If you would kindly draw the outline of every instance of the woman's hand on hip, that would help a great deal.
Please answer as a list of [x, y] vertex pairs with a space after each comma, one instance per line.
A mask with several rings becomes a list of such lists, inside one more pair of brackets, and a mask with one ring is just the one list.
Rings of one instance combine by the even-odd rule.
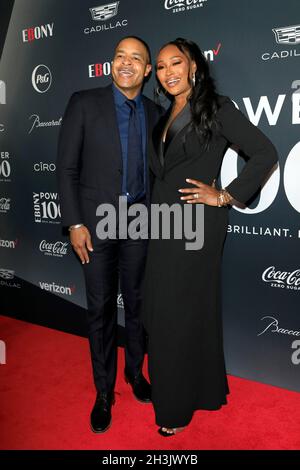
[[189, 188], [184, 188], [177, 190], [183, 194], [180, 199], [188, 203], [200, 203], [212, 206], [218, 206], [218, 199], [219, 191], [215, 187], [215, 179], [211, 186], [203, 183], [200, 181], [193, 179], [186, 179], [187, 182], [192, 184], [196, 186]]

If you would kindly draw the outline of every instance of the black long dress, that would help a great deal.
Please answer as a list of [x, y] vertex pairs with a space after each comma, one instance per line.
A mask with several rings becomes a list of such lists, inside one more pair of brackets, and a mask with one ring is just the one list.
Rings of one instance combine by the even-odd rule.
[[[152, 386], [152, 399], [155, 411], [157, 425], [171, 427], [185, 426], [189, 423], [196, 409], [215, 410], [226, 404], [228, 389], [223, 349], [221, 307], [221, 257], [227, 229], [228, 209], [222, 208], [204, 205], [204, 244], [201, 250], [185, 250], [186, 239], [150, 239], [145, 274], [143, 309], [143, 321], [149, 337], [149, 373]], [[237, 201], [246, 202], [259, 187], [277, 160], [276, 150], [268, 138], [247, 119], [233, 104], [229, 98], [220, 96], [218, 116], [221, 131], [213, 133], [209, 149], [205, 149], [191, 125], [189, 105], [175, 119], [168, 130], [165, 153], [162, 144], [162, 134], [167, 117], [160, 122], [153, 136], [154, 150], [150, 163], [155, 178], [152, 195], [152, 204], [181, 204], [179, 188], [189, 187], [186, 178], [194, 178], [210, 186], [219, 173], [225, 151], [229, 143], [235, 143], [250, 158], [241, 173], [226, 189]], [[194, 215], [197, 204], [192, 204]]]

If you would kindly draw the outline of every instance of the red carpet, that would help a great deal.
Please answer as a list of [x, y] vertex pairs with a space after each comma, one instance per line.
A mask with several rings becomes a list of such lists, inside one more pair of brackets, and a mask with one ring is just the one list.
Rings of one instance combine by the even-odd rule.
[[96, 435], [91, 432], [89, 426], [89, 414], [94, 402], [95, 394], [93, 386], [88, 344], [86, 339], [0, 316], [0, 339], [5, 341], [7, 349], [7, 363], [0, 366], [1, 383], [0, 388], [0, 449], [138, 449], [174, 450], [191, 449], [300, 449], [300, 394], [282, 389], [230, 376], [229, 383], [231, 392], [228, 405], [216, 412], [199, 411], [195, 413], [193, 421], [186, 431], [172, 438], [164, 438], [158, 435], [154, 420], [152, 406], [139, 403], [133, 397], [130, 389], [123, 379], [123, 351], [119, 350], [119, 372], [116, 390], [116, 403], [113, 409], [113, 425], [106, 434]]

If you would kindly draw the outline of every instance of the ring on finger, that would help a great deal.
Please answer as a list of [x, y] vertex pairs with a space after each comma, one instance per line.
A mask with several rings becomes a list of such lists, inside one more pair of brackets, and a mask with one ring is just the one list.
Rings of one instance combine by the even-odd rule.
[[194, 198], [199, 198], [199, 193], [195, 193], [194, 196]]

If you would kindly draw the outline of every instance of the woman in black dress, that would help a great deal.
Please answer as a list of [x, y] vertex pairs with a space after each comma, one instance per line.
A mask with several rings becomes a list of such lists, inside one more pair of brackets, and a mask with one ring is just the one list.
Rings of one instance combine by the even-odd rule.
[[[226, 396], [229, 392], [224, 361], [221, 310], [221, 257], [227, 229], [228, 205], [235, 200], [244, 203], [256, 192], [278, 159], [276, 151], [269, 139], [241, 113], [228, 98], [217, 94], [205, 57], [195, 43], [179, 38], [162, 47], [157, 58], [157, 75], [161, 88], [172, 98], [172, 105], [160, 122], [153, 136], [154, 150], [150, 163], [155, 178], [152, 196], [152, 204], [191, 204], [194, 213], [198, 202], [204, 205], [204, 244], [201, 250], [186, 250], [186, 239], [150, 239], [146, 268], [143, 319], [149, 338], [149, 373], [152, 385], [152, 399], [160, 434], [167, 436], [176, 434], [189, 424], [196, 409], [215, 410], [226, 404]], [[240, 174], [226, 189], [216, 190], [214, 182], [218, 176], [226, 148], [233, 142], [250, 158]]]

